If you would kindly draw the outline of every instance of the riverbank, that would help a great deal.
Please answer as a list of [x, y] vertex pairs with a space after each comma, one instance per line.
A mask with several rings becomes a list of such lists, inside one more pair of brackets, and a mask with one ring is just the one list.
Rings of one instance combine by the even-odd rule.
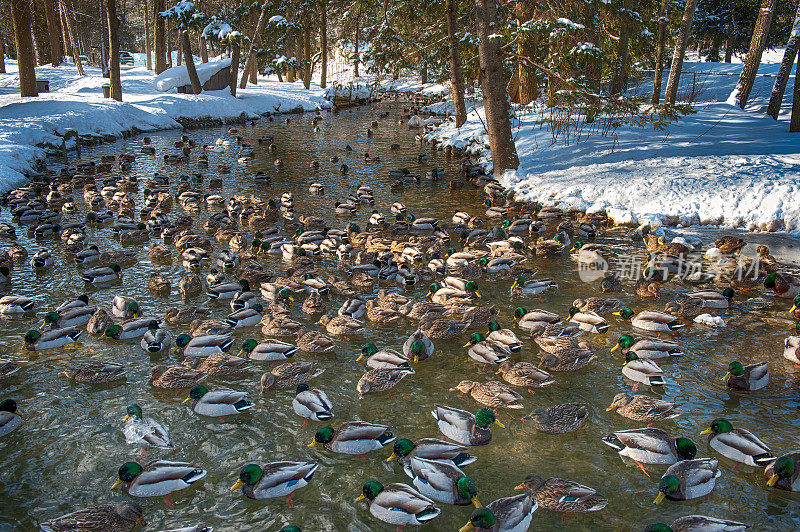
[[[519, 170], [497, 177], [503, 184], [516, 192], [519, 198], [590, 212], [606, 210], [617, 223], [637, 224], [656, 218], [667, 225], [718, 225], [752, 230], [783, 231], [800, 235], [800, 171], [800, 134], [788, 134], [791, 99], [791, 80], [778, 122], [764, 114], [779, 63], [762, 63], [747, 109], [743, 111], [733, 104], [730, 96], [737, 82], [741, 64], [685, 62], [679, 95], [694, 91], [696, 113], [686, 116], [662, 131], [625, 125], [606, 136], [596, 134], [565, 144], [562, 139], [554, 143], [551, 131], [537, 123], [541, 111], [526, 107], [517, 109], [513, 129], [520, 161]], [[450, 121], [428, 132], [426, 139], [468, 150], [491, 167], [483, 110], [479, 105], [471, 110], [467, 123], [459, 130]], [[652, 82], [645, 81], [630, 92], [648, 95]], [[433, 106], [434, 111], [448, 110], [444, 105]]]
[[74, 129], [82, 138], [112, 140], [137, 133], [180, 128], [184, 126], [234, 122], [255, 119], [268, 113], [311, 111], [331, 106], [325, 98], [325, 91], [317, 86], [306, 90], [301, 83], [283, 83], [260, 77], [258, 85], [237, 91], [237, 98], [233, 98], [227, 90], [204, 92], [198, 95], [178, 94], [175, 90], [160, 92], [156, 90], [152, 73], [141, 67], [122, 72], [123, 103], [102, 97], [102, 86], [108, 82], [97, 68], [86, 67], [86, 76], [79, 76], [73, 64], [63, 64], [56, 68], [47, 66], [37, 68], [37, 79], [50, 81], [50, 92], [41, 94], [38, 98], [19, 98], [16, 61], [6, 60], [7, 74], [0, 74], [0, 192], [25, 183], [26, 176], [36, 172], [47, 155], [61, 149], [63, 134]]

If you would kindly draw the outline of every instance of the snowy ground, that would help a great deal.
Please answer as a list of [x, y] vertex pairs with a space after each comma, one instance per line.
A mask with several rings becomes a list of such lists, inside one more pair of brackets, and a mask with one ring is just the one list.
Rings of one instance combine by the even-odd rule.
[[[743, 111], [728, 101], [737, 82], [741, 64], [687, 62], [684, 66], [679, 96], [693, 90], [697, 98], [697, 113], [683, 118], [663, 133], [624, 126], [608, 137], [596, 135], [569, 145], [554, 144], [550, 132], [534, 124], [538, 114], [529, 110], [518, 112], [521, 121], [515, 124], [514, 133], [520, 161], [519, 170], [499, 177], [502, 183], [514, 189], [520, 197], [590, 211], [606, 210], [618, 222], [639, 223], [656, 217], [669, 224], [715, 224], [754, 230], [781, 229], [800, 235], [800, 133], [788, 134], [788, 127], [793, 77], [788, 86], [779, 122], [764, 114], [774, 80], [779, 64], [762, 63], [747, 110]], [[451, 121], [432, 131], [429, 136], [460, 147], [467, 147], [487, 160], [487, 139], [482, 123], [482, 107], [470, 113], [468, 123], [457, 131]], [[643, 81], [634, 91], [650, 94], [652, 82]], [[770, 53], [766, 60], [780, 61], [782, 53]]]
[[25, 182], [25, 174], [31, 174], [49, 150], [62, 145], [61, 137], [69, 129], [76, 130], [80, 136], [120, 136], [133, 130], [148, 131], [181, 127], [179, 121], [188, 119], [199, 120], [209, 119], [232, 121], [242, 117], [255, 118], [267, 112], [287, 112], [298, 107], [304, 110], [312, 110], [330, 105], [324, 99], [323, 91], [313, 85], [307, 91], [300, 82], [291, 84], [259, 78], [259, 84], [237, 92], [237, 99], [232, 98], [227, 90], [204, 92], [198, 95], [177, 94], [175, 90], [160, 92], [155, 89], [153, 74], [140, 67], [122, 72], [123, 103], [102, 98], [102, 85], [109, 83], [97, 68], [86, 68], [87, 76], [79, 77], [73, 64], [65, 64], [58, 67], [37, 67], [37, 79], [49, 79], [50, 91], [35, 98], [20, 98], [15, 61], [6, 60], [7, 74], [0, 74], [0, 192]]

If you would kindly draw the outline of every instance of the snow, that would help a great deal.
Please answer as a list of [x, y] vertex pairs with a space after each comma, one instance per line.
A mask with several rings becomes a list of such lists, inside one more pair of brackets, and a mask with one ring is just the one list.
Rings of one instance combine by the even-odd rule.
[[[179, 65], [164, 71], [155, 78], [155, 86], [160, 92], [165, 92], [191, 83], [189, 77], [186, 65]], [[205, 63], [200, 63], [195, 65], [198, 77], [201, 85], [205, 84], [208, 80], [221, 70], [227, 67], [230, 67], [231, 59], [222, 59], [224, 60]]]
[[[259, 78], [257, 85], [238, 90], [236, 99], [226, 90], [204, 92], [200, 94], [178, 94], [174, 89], [164, 93], [156, 90], [153, 74], [140, 66], [121, 72], [123, 102], [102, 98], [102, 85], [109, 83], [98, 68], [84, 67], [88, 76], [80, 77], [73, 64], [63, 64], [59, 67], [45, 66], [36, 68], [37, 78], [49, 80], [50, 91], [35, 98], [20, 98], [16, 62], [6, 58], [7, 74], [0, 74], [0, 192], [25, 183], [28, 175], [35, 173], [47, 155], [61, 150], [62, 137], [67, 130], [74, 130], [81, 136], [106, 136], [119, 137], [135, 131], [148, 132], [165, 129], [180, 129], [181, 121], [211, 119], [230, 122], [243, 118], [254, 119], [266, 113], [285, 112], [298, 108], [309, 111], [330, 106], [321, 89], [314, 85], [307, 91], [301, 83], [285, 83]], [[74, 147], [74, 139], [66, 144]]]
[[[520, 161], [519, 169], [497, 177], [503, 185], [515, 191], [518, 198], [592, 212], [605, 211], [618, 223], [637, 225], [647, 220], [658, 220], [667, 225], [710, 225], [769, 231], [784, 230], [796, 235], [800, 233], [800, 134], [788, 134], [792, 80], [789, 84], [778, 122], [766, 116], [765, 111], [779, 64], [764, 61], [761, 66], [746, 109], [742, 110], [727, 101], [738, 80], [742, 64], [685, 62], [678, 95], [694, 93], [697, 113], [684, 117], [661, 132], [630, 126], [621, 127], [606, 137], [596, 133], [565, 145], [562, 139], [554, 144], [551, 132], [535, 121], [543, 117], [541, 107], [518, 106], [512, 128]], [[467, 106], [469, 121], [458, 131], [451, 120], [429, 131], [425, 138], [465, 150], [490, 169], [491, 164], [482, 105]], [[652, 77], [629, 91], [647, 97], [652, 89]], [[452, 112], [452, 103], [432, 105], [432, 110]], [[780, 61], [782, 51], [764, 55]], [[666, 71], [663, 77], [662, 96], [668, 77]]]

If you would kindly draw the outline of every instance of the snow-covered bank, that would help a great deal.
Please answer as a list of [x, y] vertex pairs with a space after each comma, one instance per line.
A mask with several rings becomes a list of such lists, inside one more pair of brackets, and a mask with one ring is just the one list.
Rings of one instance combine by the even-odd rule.
[[204, 92], [198, 95], [178, 94], [174, 89], [163, 93], [156, 90], [153, 74], [141, 67], [122, 72], [123, 103], [102, 98], [102, 85], [109, 83], [97, 68], [86, 68], [87, 76], [80, 77], [72, 64], [37, 68], [37, 79], [49, 81], [51, 91], [36, 98], [20, 98], [15, 62], [6, 60], [7, 74], [0, 74], [0, 192], [24, 183], [26, 174], [33, 173], [47, 154], [62, 145], [62, 137], [67, 130], [75, 130], [80, 136], [101, 137], [120, 137], [128, 133], [180, 128], [182, 123], [212, 121], [230, 122], [241, 119], [254, 119], [267, 113], [282, 113], [299, 109], [310, 111], [329, 106], [322, 90], [313, 86], [307, 91], [300, 82], [289, 84], [260, 78], [258, 85], [237, 91], [237, 98], [233, 98], [227, 90]]
[[[513, 131], [520, 160], [519, 170], [498, 177], [502, 183], [516, 191], [521, 198], [590, 211], [606, 210], [618, 223], [637, 223], [656, 217], [667, 223], [688, 225], [713, 224], [756, 230], [784, 230], [800, 235], [800, 134], [788, 134], [788, 124], [791, 101], [791, 81], [779, 122], [764, 115], [774, 77], [758, 76], [746, 112], [726, 102], [737, 82], [742, 64], [686, 63], [679, 94], [692, 90], [697, 98], [697, 113], [685, 117], [662, 132], [625, 126], [606, 137], [594, 135], [569, 145], [554, 144], [551, 132], [534, 123], [539, 113], [530, 108], [518, 109]], [[470, 112], [468, 122], [458, 131], [451, 121], [427, 134], [427, 138], [468, 150], [489, 162], [488, 141], [482, 122], [483, 112], [480, 108]], [[758, 73], [768, 75], [777, 72], [778, 64], [763, 64]], [[651, 84], [644, 82], [633, 92], [650, 93]]]

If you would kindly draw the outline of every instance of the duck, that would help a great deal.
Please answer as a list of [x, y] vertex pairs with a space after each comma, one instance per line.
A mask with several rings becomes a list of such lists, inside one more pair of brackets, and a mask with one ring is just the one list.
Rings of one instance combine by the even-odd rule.
[[620, 311], [612, 313], [624, 319], [629, 319], [634, 327], [640, 329], [655, 332], [667, 332], [680, 329], [685, 326], [677, 317], [667, 313], [652, 311], [642, 311], [636, 314], [628, 308], [625, 308]]
[[91, 361], [77, 367], [69, 368], [62, 373], [63, 376], [80, 383], [91, 384], [95, 384], [104, 383], [108, 384], [114, 381], [124, 379], [126, 372], [126, 368], [121, 364], [111, 362]]
[[179, 352], [186, 357], [197, 357], [208, 356], [215, 353], [224, 353], [229, 351], [234, 341], [229, 335], [215, 334], [211, 334], [201, 335], [193, 337], [187, 334], [180, 334], [175, 339], [175, 346], [174, 351]]
[[449, 504], [460, 505], [467, 505], [472, 504], [477, 508], [481, 506], [477, 498], [477, 489], [472, 479], [468, 477], [456, 466], [445, 462], [430, 460], [419, 457], [412, 457], [410, 463], [413, 476], [412, 483], [422, 494], [435, 500]]
[[116, 324], [108, 326], [104, 332], [104, 336], [111, 339], [120, 340], [128, 340], [142, 337], [148, 331], [160, 328], [159, 321], [150, 318], [129, 319], [118, 325]]
[[115, 295], [112, 301], [112, 315], [119, 318], [126, 319], [139, 318], [142, 314], [139, 304], [132, 298], [125, 296]]
[[126, 409], [126, 414], [123, 420], [123, 433], [126, 438], [126, 442], [130, 444], [169, 449], [174, 448], [169, 437], [168, 429], [159, 422], [149, 417], [143, 417], [142, 409], [137, 403], [132, 403]]
[[522, 307], [517, 307], [514, 312], [514, 320], [519, 328], [526, 331], [530, 331], [540, 323], [549, 324], [554, 324], [560, 322], [561, 318], [557, 314], [540, 309], [536, 309], [529, 311]]
[[680, 356], [684, 355], [683, 349], [676, 343], [671, 341], [648, 337], [635, 337], [631, 334], [621, 335], [618, 341], [611, 350], [612, 353], [619, 348], [624, 356], [629, 352], [635, 353], [639, 359], [659, 359], [674, 356]]
[[293, 409], [296, 414], [306, 419], [310, 419], [314, 421], [327, 421], [334, 417], [332, 405], [324, 391], [310, 388], [306, 383], [300, 383], [296, 389], [296, 394], [292, 402]]
[[596, 490], [568, 479], [552, 477], [546, 479], [532, 472], [526, 476], [522, 484], [516, 486], [514, 490], [525, 490], [531, 493], [533, 497], [542, 508], [567, 514], [582, 512], [590, 512], [602, 510], [608, 504], [608, 500], [599, 496]]
[[212, 335], [228, 336], [235, 331], [233, 327], [225, 321], [214, 319], [206, 319], [204, 320], [198, 319], [191, 322], [189, 326], [191, 337], [198, 337]]
[[89, 320], [86, 324], [86, 329], [89, 335], [103, 335], [108, 327], [113, 324], [112, 319], [104, 309], [98, 309]]
[[690, 297], [686, 295], [682, 295], [674, 300], [666, 303], [664, 311], [668, 314], [686, 318], [693, 318], [700, 314], [704, 306], [703, 300], [699, 298]]
[[701, 515], [689, 515], [674, 520], [669, 526], [662, 523], [657, 523], [649, 525], [645, 530], [648, 532], [682, 532], [703, 531], [738, 532], [744, 532], [749, 526], [739, 522]]
[[401, 367], [407, 367], [410, 359], [405, 355], [393, 349], [386, 348], [379, 350], [373, 343], [368, 343], [362, 349], [357, 361], [367, 357], [366, 366], [375, 369], [389, 369]]
[[236, 391], [226, 388], [220, 388], [210, 391], [203, 384], [196, 384], [191, 389], [188, 397], [183, 402], [192, 402], [192, 409], [199, 415], [211, 417], [222, 417], [230, 415], [238, 414], [255, 406], [247, 397], [247, 392]]
[[617, 299], [595, 296], [574, 300], [572, 306], [582, 312], [593, 312], [602, 316], [603, 315], [613, 311], [621, 305], [621, 301]]
[[766, 362], [757, 363], [745, 366], [737, 361], [732, 361], [728, 366], [728, 370], [722, 380], [725, 382], [727, 387], [738, 390], [746, 390], [753, 391], [761, 389], [768, 385], [769, 380], [768, 367]]
[[251, 307], [242, 309], [234, 312], [228, 315], [225, 320], [226, 323], [235, 329], [254, 326], [259, 324], [263, 316], [263, 308], [260, 303], [256, 303]]
[[681, 460], [690, 460], [695, 458], [697, 451], [696, 445], [690, 439], [682, 437], [675, 437], [661, 429], [653, 427], [646, 427], [612, 432], [602, 439], [603, 443], [615, 450], [619, 455], [632, 459], [638, 464], [648, 464], [671, 465]]
[[289, 508], [293, 507], [292, 497], [295, 491], [308, 485], [319, 466], [316, 462], [281, 461], [269, 463], [263, 466], [252, 464], [245, 465], [240, 471], [237, 481], [231, 486], [230, 491], [235, 491], [240, 488], [243, 495], [248, 498], [258, 500], [282, 497], [286, 497], [286, 503]]
[[87, 306], [69, 308], [61, 311], [50, 311], [45, 314], [43, 326], [50, 325], [51, 329], [82, 327], [88, 323], [98, 308], [85, 305]]
[[359, 395], [359, 399], [363, 399], [366, 394], [373, 393], [377, 393], [389, 390], [389, 391], [405, 377], [415, 373], [413, 369], [407, 364], [391, 368], [386, 368], [372, 369], [363, 374], [359, 380], [356, 387]]
[[596, 359], [596, 355], [587, 343], [583, 342], [577, 342], [574, 338], [566, 337], [561, 337], [552, 351], [541, 357], [540, 366], [550, 371], [562, 372], [571, 371], [577, 371], [585, 367]]
[[512, 385], [517, 386], [530, 388], [540, 388], [551, 385], [555, 382], [551, 374], [541, 369], [534, 364], [527, 362], [515, 362], [509, 359], [501, 363], [496, 373], [500, 375], [502, 379]]
[[105, 504], [90, 506], [42, 523], [43, 528], [55, 532], [64, 532], [80, 530], [105, 530], [119, 532], [127, 532], [138, 526], [144, 526], [143, 511], [141, 505], [133, 501], [125, 501], [115, 504]]
[[533, 514], [539, 508], [531, 493], [526, 493], [517, 496], [501, 498], [489, 503], [486, 507], [475, 509], [472, 513], [468, 522], [460, 528], [458, 532], [468, 532], [472, 530], [479, 532], [512, 532], [529, 530]]
[[494, 408], [500, 408], [519, 409], [523, 408], [521, 395], [497, 381], [490, 381], [483, 383], [467, 380], [462, 380], [456, 387], [450, 388], [450, 392], [457, 391], [468, 394], [479, 403]]
[[188, 357], [183, 360], [182, 365], [203, 372], [210, 376], [217, 376], [238, 375], [248, 371], [252, 368], [247, 361], [241, 358], [231, 355], [223, 353], [215, 353], [210, 355], [202, 357]]
[[527, 281], [524, 276], [517, 276], [511, 286], [510, 291], [512, 295], [533, 296], [537, 296], [541, 294], [549, 288], [558, 289], [558, 284], [551, 279], [544, 278], [540, 279], [534, 279]]
[[651, 386], [662, 386], [665, 384], [663, 371], [654, 360], [646, 359], [640, 359], [635, 352], [628, 352], [622, 370], [623, 375], [635, 383], [635, 390], [639, 383]]
[[136, 462], [126, 462], [118, 469], [118, 478], [111, 489], [121, 485], [124, 492], [133, 497], [158, 497], [168, 495], [176, 491], [180, 491], [189, 487], [206, 476], [207, 472], [199, 467], [190, 463], [161, 460], [154, 460], [143, 466]]
[[0, 314], [5, 315], [9, 315], [22, 314], [31, 311], [34, 307], [34, 301], [31, 297], [16, 295], [7, 295], [0, 298]]
[[313, 440], [307, 447], [313, 447], [320, 444], [327, 450], [335, 453], [363, 455], [368, 452], [378, 450], [395, 440], [396, 438], [388, 426], [360, 421], [353, 421], [344, 423], [334, 430], [331, 426], [326, 426], [317, 430]]
[[800, 491], [800, 470], [797, 466], [800, 462], [800, 451], [795, 450], [779, 457], [765, 468], [764, 475], [767, 480], [767, 486], [782, 490], [795, 492]]
[[397, 526], [398, 530], [408, 525], [416, 526], [423, 525], [431, 521], [442, 512], [431, 499], [421, 494], [408, 485], [400, 483], [391, 483], [385, 486], [377, 481], [372, 480], [365, 483], [362, 488], [362, 493], [355, 501], [368, 500], [370, 513], [376, 518], [384, 522]]
[[688, 500], [703, 497], [710, 494], [716, 484], [716, 480], [721, 474], [718, 468], [718, 460], [709, 458], [699, 458], [701, 459], [683, 460], [671, 465], [660, 479], [658, 487], [658, 493], [654, 503], [659, 505], [664, 499], [675, 500]]
[[773, 291], [780, 298], [793, 300], [795, 298], [800, 294], [800, 280], [794, 277], [782, 275], [776, 272], [768, 274], [764, 281], [764, 287]]
[[101, 266], [89, 269], [84, 271], [81, 276], [84, 282], [99, 287], [103, 287], [117, 282], [121, 280], [123, 276], [120, 266], [117, 264], [111, 264], [108, 266]]
[[[797, 365], [800, 365], [800, 336], [790, 336], [784, 339], [784, 349], [783, 354], [784, 358], [792, 362]], [[798, 326], [798, 330], [800, 330], [800, 326]]]
[[20, 370], [22, 366], [17, 362], [6, 358], [0, 357], [0, 380], [9, 378], [13, 376]]
[[655, 298], [659, 296], [660, 290], [658, 283], [650, 279], [641, 278], [637, 281], [635, 285], [635, 292], [638, 297], [643, 298]]
[[324, 334], [316, 331], [304, 331], [300, 330], [296, 342], [297, 347], [302, 351], [308, 353], [315, 353], [319, 354], [332, 352], [336, 347], [335, 343], [331, 338]]
[[16, 401], [12, 399], [5, 399], [0, 404], [0, 437], [5, 436], [18, 428], [23, 423], [23, 419], [18, 410], [18, 407]]
[[685, 296], [689, 298], [700, 299], [703, 304], [703, 308], [720, 309], [725, 309], [730, 307], [731, 302], [735, 295], [734, 288], [728, 287], [721, 292], [713, 290], [706, 290], [696, 291], [685, 294]]
[[298, 350], [297, 346], [277, 340], [271, 339], [266, 339], [259, 342], [252, 339], [248, 339], [243, 342], [239, 355], [240, 356], [244, 355], [251, 360], [263, 362], [264, 361], [277, 361], [286, 360], [295, 355]]
[[615, 411], [624, 417], [637, 421], [652, 423], [676, 418], [681, 415], [681, 411], [675, 403], [658, 399], [644, 395], [636, 395], [632, 396], [627, 393], [618, 393], [613, 399], [611, 404], [605, 411], [617, 410]]
[[523, 345], [514, 332], [509, 329], [502, 328], [498, 322], [492, 319], [489, 323], [489, 330], [485, 339], [494, 343], [509, 353], [517, 353], [521, 351]]
[[278, 365], [262, 375], [260, 382], [262, 393], [265, 393], [268, 389], [273, 388], [279, 389], [295, 387], [300, 384], [308, 381], [322, 374], [325, 370], [316, 368], [314, 362], [291, 362]]
[[524, 421], [533, 420], [535, 429], [539, 432], [551, 434], [562, 434], [570, 432], [576, 432], [588, 417], [589, 413], [589, 408], [587, 404], [583, 403], [565, 403], [546, 408], [538, 408], [532, 411], [529, 415], [522, 418]]
[[383, 325], [397, 324], [402, 318], [402, 313], [392, 309], [380, 306], [375, 300], [369, 300], [366, 304], [366, 317], [371, 322]]
[[363, 334], [364, 330], [364, 323], [360, 320], [344, 316], [340, 316], [332, 317], [324, 314], [318, 323], [326, 327], [326, 330], [331, 334], [338, 336], [342, 336], [346, 337], [351, 336], [359, 336]]
[[404, 471], [409, 477], [414, 478], [410, 463], [412, 458], [417, 457], [450, 464], [456, 467], [462, 467], [472, 463], [478, 459], [466, 453], [466, 447], [436, 438], [423, 438], [415, 442], [402, 438], [395, 441], [391, 455], [386, 459], [387, 463], [395, 460], [403, 467]]
[[63, 328], [61, 329], [52, 329], [41, 332], [36, 330], [30, 330], [25, 334], [24, 339], [25, 349], [31, 351], [39, 351], [60, 348], [78, 341], [83, 334], [83, 330], [72, 328]]
[[234, 299], [238, 293], [250, 291], [249, 282], [246, 280], [242, 280], [238, 281], [233, 281], [229, 282], [223, 281], [212, 285], [207, 288], [206, 292], [210, 299], [227, 300]]
[[502, 364], [510, 357], [507, 351], [493, 342], [486, 340], [485, 336], [480, 333], [473, 333], [470, 337], [469, 341], [463, 346], [469, 348], [467, 353], [469, 357], [478, 362], [484, 364]]
[[208, 374], [202, 371], [180, 365], [166, 366], [168, 365], [159, 364], [151, 368], [149, 383], [155, 387], [165, 389], [184, 389], [195, 385], [203, 381], [208, 378]]
[[504, 425], [497, 418], [490, 408], [483, 408], [474, 414], [470, 412], [442, 405], [436, 404], [435, 409], [431, 412], [441, 432], [447, 437], [459, 444], [473, 446], [489, 444], [493, 436], [489, 427], [494, 424], [504, 429]]
[[171, 342], [171, 337], [168, 331], [157, 327], [152, 327], [153, 323], [151, 323], [147, 331], [144, 333], [140, 342], [140, 346], [144, 351], [152, 354], [162, 352], [170, 348]]
[[729, 459], [754, 467], [763, 467], [769, 464], [774, 460], [774, 456], [769, 448], [757, 437], [746, 429], [734, 428], [731, 422], [723, 418], [718, 418], [713, 421], [709, 427], [700, 433], [708, 436], [709, 445], [715, 450]]
[[584, 331], [601, 334], [606, 332], [609, 328], [608, 322], [599, 314], [591, 310], [579, 310], [577, 306], [572, 306], [569, 310], [569, 323], [573, 323], [577, 325], [579, 329]]

